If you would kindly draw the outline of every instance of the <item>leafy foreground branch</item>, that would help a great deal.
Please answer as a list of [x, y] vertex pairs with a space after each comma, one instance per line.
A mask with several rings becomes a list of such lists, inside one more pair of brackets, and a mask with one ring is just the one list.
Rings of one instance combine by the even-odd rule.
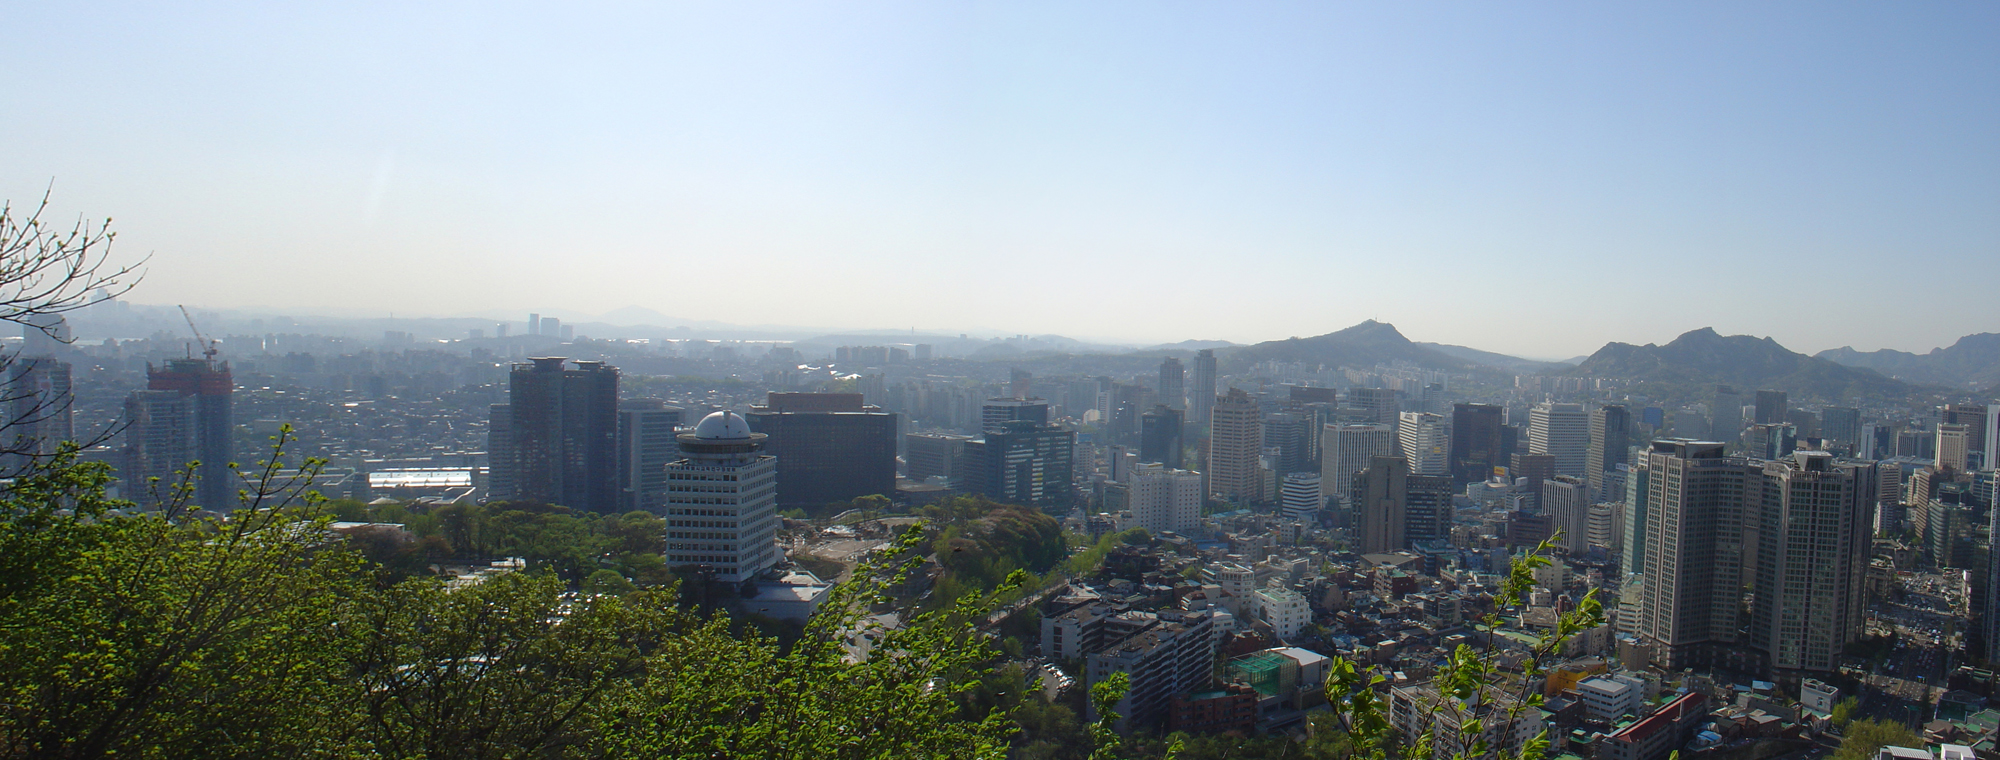
[[[958, 717], [957, 694], [977, 683], [994, 655], [974, 628], [993, 598], [970, 597], [892, 628], [864, 626], [869, 609], [915, 565], [916, 531], [833, 593], [795, 646], [732, 630], [731, 620], [700, 617], [677, 605], [673, 586], [619, 595], [574, 593], [554, 574], [511, 574], [458, 590], [427, 577], [379, 588], [362, 560], [328, 532], [321, 499], [276, 481], [277, 455], [248, 480], [241, 508], [225, 519], [200, 517], [177, 505], [150, 513], [104, 497], [110, 469], [67, 452], [18, 482], [0, 504], [0, 756], [73, 757], [733, 757], [1001, 757], [1014, 727], [997, 709], [973, 721]], [[849, 655], [864, 643], [873, 650], [866, 659]]]

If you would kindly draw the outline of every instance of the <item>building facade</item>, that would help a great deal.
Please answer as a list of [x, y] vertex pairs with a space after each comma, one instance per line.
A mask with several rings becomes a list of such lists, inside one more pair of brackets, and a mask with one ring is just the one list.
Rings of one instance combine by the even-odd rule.
[[781, 557], [775, 540], [777, 528], [777, 465], [775, 457], [760, 452], [767, 435], [751, 431], [744, 417], [728, 411], [709, 414], [689, 432], [677, 435], [682, 458], [666, 465], [667, 565], [713, 576], [715, 581], [737, 583], [751, 580], [777, 565]]

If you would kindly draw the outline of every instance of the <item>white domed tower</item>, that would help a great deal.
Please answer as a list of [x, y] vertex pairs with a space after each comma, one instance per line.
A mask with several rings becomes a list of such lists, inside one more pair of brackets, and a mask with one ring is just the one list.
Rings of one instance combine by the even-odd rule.
[[732, 582], [748, 581], [779, 563], [776, 541], [776, 457], [759, 453], [766, 435], [752, 432], [745, 418], [731, 411], [720, 411], [703, 418], [692, 431], [676, 436], [684, 458], [666, 465], [667, 565], [674, 567], [702, 567], [713, 572], [717, 581]]

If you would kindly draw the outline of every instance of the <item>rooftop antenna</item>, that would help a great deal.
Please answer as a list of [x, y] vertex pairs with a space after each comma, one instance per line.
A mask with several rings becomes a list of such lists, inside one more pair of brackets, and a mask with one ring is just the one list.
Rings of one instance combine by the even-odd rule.
[[212, 361], [220, 353], [213, 341], [205, 336], [196, 325], [190, 313], [184, 305], [179, 305], [179, 309], [198, 342], [203, 345], [203, 353], [205, 360]]

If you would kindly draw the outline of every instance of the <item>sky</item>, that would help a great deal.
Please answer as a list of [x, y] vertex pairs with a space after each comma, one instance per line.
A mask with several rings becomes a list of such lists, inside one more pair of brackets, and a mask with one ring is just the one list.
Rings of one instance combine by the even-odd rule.
[[1789, 347], [1924, 350], [2000, 326], [1992, 279], [2000, 254], [2000, 5], [1989, 3], [1410, 3], [1008, 2], [905, 3], [24, 3], [13, 6], [0, 56], [0, 198], [31, 204], [52, 184], [55, 216], [113, 217], [119, 257], [153, 256], [132, 301], [311, 313], [515, 316], [538, 310], [596, 314], [627, 306], [740, 324], [1026, 333], [1144, 342], [1219, 339], [1247, 342], [1326, 333], [1370, 318], [1394, 323], [1409, 337], [1548, 359], [1588, 353], [1608, 341], [1663, 343], [1692, 328], [1774, 337]]

